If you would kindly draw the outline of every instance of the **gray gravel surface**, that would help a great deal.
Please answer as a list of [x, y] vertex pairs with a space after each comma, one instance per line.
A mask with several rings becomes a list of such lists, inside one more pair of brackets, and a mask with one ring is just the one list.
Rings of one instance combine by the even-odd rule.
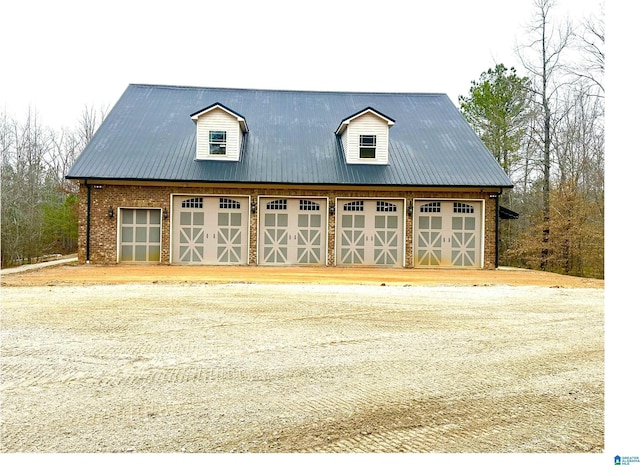
[[454, 286], [412, 287], [339, 285], [185, 284], [127, 284], [82, 286], [2, 287], [2, 379], [1, 452], [598, 452], [604, 448], [604, 290], [497, 286], [476, 287]]

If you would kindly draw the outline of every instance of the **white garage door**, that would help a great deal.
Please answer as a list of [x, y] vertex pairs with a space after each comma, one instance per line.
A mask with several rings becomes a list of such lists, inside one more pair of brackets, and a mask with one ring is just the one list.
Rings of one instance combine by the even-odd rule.
[[414, 212], [414, 267], [446, 266], [478, 268], [482, 266], [482, 202], [476, 201], [465, 201], [427, 200], [423, 201], [415, 201]]
[[172, 221], [173, 225], [173, 243], [172, 262], [186, 264], [248, 264], [248, 220], [249, 204], [248, 197], [174, 196]]
[[355, 200], [343, 199], [337, 201], [337, 214], [336, 249], [338, 265], [370, 265], [403, 266], [403, 252], [405, 244], [403, 230], [403, 200]]
[[326, 199], [282, 198], [261, 198], [260, 203], [259, 264], [284, 265], [291, 264], [314, 265], [326, 264]]
[[122, 208], [120, 211], [120, 237], [119, 262], [159, 262], [161, 258], [161, 209], [132, 209]]

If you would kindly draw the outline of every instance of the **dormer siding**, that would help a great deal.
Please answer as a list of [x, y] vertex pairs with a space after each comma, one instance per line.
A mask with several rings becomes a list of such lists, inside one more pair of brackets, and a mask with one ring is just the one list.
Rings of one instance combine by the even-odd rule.
[[[342, 135], [342, 142], [347, 164], [388, 164], [389, 125], [380, 118], [371, 113], [366, 113], [352, 120], [345, 131]], [[360, 136], [375, 136], [375, 158], [361, 158], [360, 151], [361, 140]]]
[[[220, 108], [216, 108], [208, 112], [199, 116], [197, 122], [197, 142], [196, 159], [205, 160], [239, 161], [241, 151], [242, 135], [242, 131], [237, 118]], [[226, 154], [211, 154], [209, 148], [209, 137], [210, 131], [226, 131]]]

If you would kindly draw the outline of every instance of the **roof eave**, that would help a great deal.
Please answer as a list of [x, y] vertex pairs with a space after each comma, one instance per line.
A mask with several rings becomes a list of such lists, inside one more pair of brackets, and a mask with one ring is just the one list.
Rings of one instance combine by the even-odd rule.
[[[71, 175], [67, 175], [64, 179], [81, 181], [116, 182], [122, 183], [122, 182], [177, 183], [200, 183], [223, 184], [252, 184], [282, 186], [309, 186], [311, 189], [314, 186], [349, 186], [364, 187], [389, 188], [389, 184], [371, 183], [329, 182], [260, 181], [234, 180], [181, 179], [176, 179], [164, 178], [160, 179], [136, 177], [137, 178], [115, 177], [110, 177]], [[418, 188], [439, 189], [476, 189], [480, 191], [499, 189], [513, 188], [513, 185], [488, 185], [444, 184], [440, 185], [434, 184], [393, 184], [393, 189], [403, 188], [404, 189]]]

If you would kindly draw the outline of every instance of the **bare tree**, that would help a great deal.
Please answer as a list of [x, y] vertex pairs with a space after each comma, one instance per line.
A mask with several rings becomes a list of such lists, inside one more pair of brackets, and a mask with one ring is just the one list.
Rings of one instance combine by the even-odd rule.
[[80, 139], [79, 142], [83, 149], [89, 143], [96, 131], [105, 118], [108, 113], [108, 107], [104, 106], [97, 110], [94, 105], [89, 106], [85, 105], [80, 118], [78, 121], [77, 131]]
[[66, 173], [93, 135], [106, 114], [106, 108], [98, 112], [92, 107], [85, 107], [77, 128], [71, 131], [64, 129], [55, 131], [41, 124], [37, 111], [29, 108], [24, 120], [19, 122], [4, 113], [0, 115], [1, 184], [1, 250], [3, 267], [20, 259], [34, 259], [45, 253], [74, 251], [77, 245], [77, 185], [65, 179]]
[[558, 102], [560, 88], [566, 83], [563, 79], [566, 75], [567, 68], [562, 59], [564, 54], [569, 47], [573, 38], [573, 28], [570, 22], [566, 22], [560, 26], [556, 26], [552, 20], [551, 11], [555, 5], [554, 0], [534, 0], [534, 19], [528, 30], [528, 34], [531, 38], [527, 44], [517, 44], [516, 50], [521, 62], [530, 75], [531, 91], [534, 97], [533, 102], [539, 109], [539, 122], [534, 128], [533, 136], [541, 153], [542, 185], [542, 206], [543, 212], [541, 266], [543, 270], [547, 269], [549, 251], [548, 247], [549, 237], [551, 171], [552, 157], [552, 131], [558, 120], [558, 116], [555, 112]]
[[55, 175], [62, 192], [67, 193], [76, 192], [77, 186], [75, 182], [68, 181], [65, 177], [71, 166], [84, 147], [84, 138], [83, 134], [79, 134], [63, 129], [56, 135], [53, 141], [52, 151], [49, 162], [49, 168]]
[[42, 210], [44, 187], [48, 179], [46, 161], [46, 156], [52, 145], [51, 132], [40, 124], [37, 112], [29, 107], [24, 123], [20, 124], [14, 120], [5, 119], [2, 127], [3, 153], [2, 194], [2, 249], [3, 261], [40, 256], [42, 251], [41, 242], [43, 230]]
[[591, 86], [595, 87], [595, 92], [591, 90], [591, 95], [599, 97], [604, 96], [605, 44], [604, 4], [600, 4], [600, 12], [596, 15], [592, 15], [583, 21], [580, 32], [578, 45], [580, 57], [580, 66], [575, 66], [573, 72], [579, 77], [589, 82]]
[[557, 152], [557, 175], [553, 181], [555, 196], [552, 206], [552, 222], [555, 232], [553, 244], [555, 251], [556, 268], [564, 273], [582, 275], [586, 273], [599, 275], [604, 273], [603, 251], [604, 243], [604, 131], [602, 98], [590, 92], [593, 84], [583, 81], [573, 85], [564, 100], [565, 116], [554, 133], [554, 148]]

